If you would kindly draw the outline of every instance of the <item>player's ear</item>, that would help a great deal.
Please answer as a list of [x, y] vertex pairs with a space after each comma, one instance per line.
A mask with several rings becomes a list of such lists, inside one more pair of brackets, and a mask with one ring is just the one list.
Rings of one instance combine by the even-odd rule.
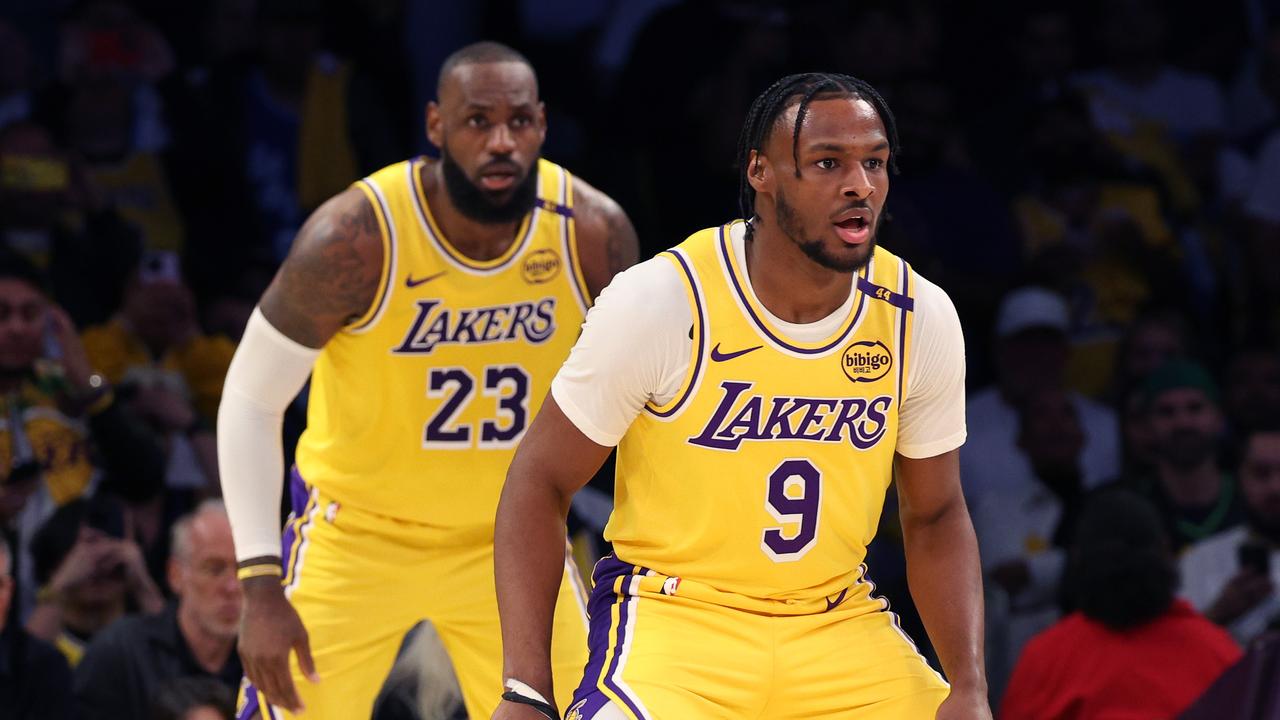
[[749, 154], [747, 164], [747, 181], [756, 192], [772, 192], [773, 174], [769, 160], [758, 151], [753, 149]]
[[443, 120], [439, 109], [439, 105], [433, 101], [429, 101], [426, 109], [425, 124], [427, 138], [436, 148], [443, 148]]

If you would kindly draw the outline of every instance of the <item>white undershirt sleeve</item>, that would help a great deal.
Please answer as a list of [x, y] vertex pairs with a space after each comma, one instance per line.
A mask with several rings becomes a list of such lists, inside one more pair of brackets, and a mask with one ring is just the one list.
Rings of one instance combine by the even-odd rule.
[[278, 556], [281, 552], [281, 528], [279, 514], [284, 471], [281, 431], [284, 412], [306, 382], [319, 351], [293, 341], [270, 324], [260, 310], [255, 307], [227, 373], [217, 420], [218, 461], [224, 500], [231, 523], [237, 559], [242, 560], [262, 556]]
[[688, 336], [693, 320], [688, 298], [677, 270], [668, 259], [658, 257], [639, 264], [616, 276], [588, 313], [581, 336], [551, 384], [551, 395], [570, 421], [593, 442], [603, 446], [616, 446], [647, 402], [666, 403], [678, 392], [687, 370], [692, 342]]
[[961, 446], [966, 438], [965, 409], [965, 354], [963, 334], [957, 313], [950, 299], [942, 289], [913, 272], [915, 307], [908, 370], [907, 386], [900, 410], [897, 452], [907, 457], [917, 459], [937, 456]]

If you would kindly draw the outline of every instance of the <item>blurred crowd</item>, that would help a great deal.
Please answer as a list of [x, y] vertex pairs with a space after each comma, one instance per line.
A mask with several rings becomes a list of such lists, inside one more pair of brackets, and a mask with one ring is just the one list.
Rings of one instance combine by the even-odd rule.
[[[244, 323], [309, 211], [362, 175], [428, 148], [421, 128], [441, 60], [473, 39], [501, 39], [527, 54], [537, 69], [550, 123], [544, 153], [620, 201], [637, 226], [646, 257], [738, 214], [733, 151], [749, 100], [784, 72], [824, 68], [871, 81], [896, 111], [903, 147], [879, 240], [949, 292], [965, 326], [970, 386], [962, 474], [987, 576], [989, 682], [1003, 717], [1040, 717], [1026, 708], [1083, 706], [1144, 688], [1169, 716], [1187, 706], [1244, 653], [1261, 652], [1280, 617], [1280, 2], [1231, 0], [1214, 7], [1157, 0], [1016, 3], [987, 12], [926, 0], [785, 3], [774, 0], [496, 0], [441, 3], [419, 0], [51, 0], [0, 3], [0, 614], [0, 704], [24, 717], [228, 718], [240, 672], [234, 646], [240, 599], [226, 514], [220, 505], [213, 430], [223, 378]], [[893, 498], [869, 560], [872, 576], [926, 656], [931, 652], [907, 590]], [[1106, 682], [1163, 649], [1195, 659], [1127, 689]], [[1136, 654], [1108, 662], [1063, 649], [1111, 644]], [[413, 717], [412, 704], [383, 703], [384, 717]], [[294, 441], [304, 419], [300, 400], [285, 425]], [[583, 513], [594, 531], [607, 505]]]

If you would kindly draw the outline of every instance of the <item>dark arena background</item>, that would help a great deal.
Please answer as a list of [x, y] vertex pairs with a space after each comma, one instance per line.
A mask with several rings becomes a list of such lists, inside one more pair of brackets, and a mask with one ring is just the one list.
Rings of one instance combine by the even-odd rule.
[[[782, 74], [814, 70], [851, 74], [877, 87], [896, 115], [901, 148], [878, 241], [949, 293], [966, 335], [968, 443], [960, 450], [963, 487], [981, 549], [986, 611], [986, 666], [996, 718], [1086, 718], [1173, 693], [1184, 718], [1280, 718], [1280, 418], [1280, 4], [1274, 0], [955, 3], [907, 0], [785, 2], [728, 0], [0, 0], [0, 527], [8, 552], [0, 554], [0, 718], [231, 718], [242, 671], [234, 653], [192, 640], [176, 608], [233, 631], [241, 604], [228, 531], [202, 525], [202, 513], [221, 513], [215, 429], [224, 376], [249, 317], [311, 211], [361, 177], [413, 155], [434, 154], [423, 120], [444, 57], [472, 41], [495, 40], [524, 53], [536, 70], [549, 130], [541, 153], [616, 199], [636, 226], [642, 260], [739, 215], [735, 148], [750, 101]], [[464, 717], [447, 659], [427, 626], [408, 638], [373, 715], [379, 719]], [[923, 655], [939, 667], [908, 590], [897, 501], [892, 491], [867, 560], [870, 577]], [[568, 522], [582, 570], [609, 551], [602, 534], [612, 503], [611, 463], [578, 497]], [[305, 395], [284, 416], [286, 468], [306, 420]], [[1078, 523], [1087, 504], [1106, 495], [1109, 522]], [[91, 391], [67, 391], [75, 372], [90, 378]], [[146, 677], [146, 697], [120, 694]]]

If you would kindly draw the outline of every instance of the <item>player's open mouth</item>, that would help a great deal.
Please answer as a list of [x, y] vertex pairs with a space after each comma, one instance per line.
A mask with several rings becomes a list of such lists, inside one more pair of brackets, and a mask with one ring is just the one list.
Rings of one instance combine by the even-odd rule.
[[846, 214], [834, 224], [837, 233], [843, 241], [849, 244], [863, 244], [869, 239], [871, 230], [871, 217], [869, 211], [863, 210], [856, 210]]
[[484, 189], [492, 191], [500, 191], [508, 189], [515, 183], [516, 177], [515, 173], [499, 172], [494, 172], [481, 175], [480, 182]]

